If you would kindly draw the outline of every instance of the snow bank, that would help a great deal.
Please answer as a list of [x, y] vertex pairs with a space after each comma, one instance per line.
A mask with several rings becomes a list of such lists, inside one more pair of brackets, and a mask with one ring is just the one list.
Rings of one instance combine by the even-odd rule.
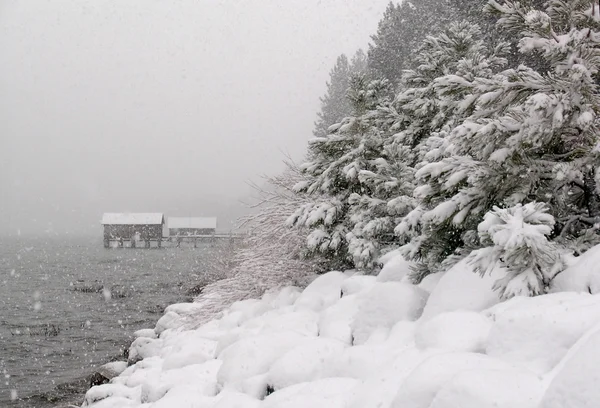
[[436, 276], [422, 286], [348, 273], [332, 272], [318, 277], [303, 291], [289, 287], [266, 293], [260, 298], [238, 301], [222, 312], [218, 318], [192, 329], [198, 306], [178, 304], [168, 308], [157, 329], [138, 331], [130, 349], [129, 367], [123, 361], [116, 367], [121, 374], [111, 379], [110, 383], [90, 388], [83, 406], [97, 408], [149, 407], [218, 408], [522, 408], [595, 407], [600, 397], [596, 384], [600, 352], [600, 297], [584, 293], [556, 293], [535, 298], [514, 298], [501, 304], [491, 288], [494, 277], [479, 277], [461, 262], [447, 273]]
[[482, 276], [474, 271], [465, 258], [442, 275], [432, 291], [426, 306], [423, 312], [423, 319], [430, 318], [443, 312], [459, 310], [481, 311], [494, 305], [499, 302], [498, 294], [492, 288], [495, 281], [504, 275], [496, 269], [490, 274]]

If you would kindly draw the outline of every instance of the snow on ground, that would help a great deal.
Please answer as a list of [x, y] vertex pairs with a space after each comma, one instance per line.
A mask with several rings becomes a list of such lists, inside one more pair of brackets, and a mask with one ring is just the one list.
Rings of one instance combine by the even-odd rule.
[[84, 407], [103, 408], [139, 407], [152, 408], [446, 408], [595, 408], [600, 397], [600, 296], [593, 295], [596, 282], [594, 266], [600, 262], [600, 251], [596, 250], [583, 256], [559, 276], [561, 283], [552, 286], [557, 293], [531, 298], [517, 297], [501, 303], [492, 288], [495, 276], [480, 277], [464, 262], [415, 286], [404, 279], [410, 265], [395, 258], [382, 278], [363, 276], [354, 272], [331, 272], [318, 277], [304, 291], [290, 287], [268, 292], [259, 299], [247, 299], [236, 302], [213, 319], [197, 327], [190, 323], [203, 304], [180, 304], [169, 306], [155, 328], [138, 331], [130, 348], [128, 365], [117, 363], [120, 374], [109, 383], [93, 387], [86, 393]]

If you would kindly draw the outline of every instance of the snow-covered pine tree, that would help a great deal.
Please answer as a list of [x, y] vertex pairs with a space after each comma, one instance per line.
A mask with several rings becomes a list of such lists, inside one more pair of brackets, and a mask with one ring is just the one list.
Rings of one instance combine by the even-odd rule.
[[320, 98], [321, 104], [321, 111], [317, 114], [318, 116], [313, 133], [315, 137], [325, 137], [328, 133], [327, 129], [332, 125], [337, 123], [345, 117], [352, 114], [352, 107], [347, 97], [347, 93], [350, 85], [350, 78], [355, 75], [366, 72], [367, 60], [366, 54], [360, 48], [350, 60], [343, 54], [338, 57], [335, 65], [330, 72], [330, 78], [327, 84], [327, 90], [325, 95]]
[[[491, 49], [482, 39], [481, 32], [477, 25], [466, 22], [451, 23], [446, 30], [437, 36], [427, 37], [420, 49], [417, 68], [405, 71], [401, 81], [401, 88], [392, 105], [384, 108], [388, 117], [394, 118], [389, 130], [392, 136], [386, 139], [385, 154], [396, 162], [402, 162], [412, 170], [411, 176], [402, 180], [406, 185], [413, 186], [410, 193], [411, 199], [415, 184], [414, 170], [424, 159], [433, 160], [440, 157], [447, 133], [454, 126], [473, 112], [475, 99], [468, 88], [460, 88], [440, 80], [449, 75], [469, 81], [476, 77], [491, 77], [504, 66], [508, 44], [501, 43]], [[403, 250], [407, 256], [419, 261], [421, 256], [418, 237], [420, 233], [419, 220], [424, 206], [417, 206], [394, 228], [400, 243], [411, 242]], [[398, 202], [403, 206], [407, 198], [400, 196], [388, 196], [388, 207], [394, 208]]]
[[[307, 247], [313, 254], [323, 254], [329, 258], [331, 268], [356, 268], [368, 270], [373, 267], [381, 247], [382, 237], [393, 230], [393, 222], [387, 214], [386, 202], [370, 200], [372, 184], [365, 172], [375, 173], [382, 160], [381, 156], [383, 143], [382, 134], [377, 126], [376, 107], [385, 102], [392, 92], [387, 80], [369, 80], [363, 73], [352, 77], [348, 98], [353, 107], [354, 115], [331, 127], [329, 136], [312, 139], [309, 145], [310, 161], [302, 165], [303, 171], [310, 177], [307, 181], [299, 183], [296, 187], [297, 192], [314, 199], [293, 213], [288, 220], [289, 225], [311, 230], [307, 240]], [[372, 215], [367, 222], [364, 218], [367, 214]]]
[[399, 82], [404, 70], [412, 67], [414, 59], [417, 55], [417, 49], [427, 35], [436, 34], [449, 23], [454, 15], [451, 11], [448, 0], [420, 0], [418, 1], [403, 1], [398, 4], [390, 2], [378, 27], [377, 33], [371, 37], [372, 41], [368, 53], [369, 68], [376, 76], [386, 78], [395, 85]]
[[327, 129], [332, 125], [336, 123], [342, 118], [351, 114], [351, 108], [346, 96], [349, 87], [350, 65], [347, 56], [343, 54], [338, 57], [335, 65], [330, 72], [330, 78], [327, 84], [327, 90], [325, 95], [320, 98], [321, 106], [321, 111], [316, 115], [318, 116], [313, 133], [317, 137], [324, 137], [327, 133]]
[[[540, 73], [524, 66], [506, 71], [491, 78], [476, 78], [469, 82], [460, 77], [450, 76], [440, 80], [453, 86], [466, 88], [477, 97], [477, 110], [461, 124], [452, 130], [444, 158], [423, 164], [416, 175], [424, 184], [417, 190], [426, 206], [421, 218], [424, 233], [421, 238], [420, 252], [432, 264], [439, 264], [470, 244], [479, 245], [476, 238], [477, 226], [494, 207], [508, 208], [534, 201], [546, 203], [549, 212], [557, 221], [550, 237], [579, 235], [600, 221], [600, 210], [596, 180], [598, 161], [598, 125], [597, 116], [600, 106], [597, 84], [600, 58], [600, 29], [597, 6], [593, 0], [550, 0], [545, 12], [529, 8], [518, 2], [506, 1], [502, 5], [492, 0], [487, 9], [499, 17], [499, 26], [520, 37], [519, 45], [522, 52], [538, 52], [553, 70]], [[513, 279], [518, 268], [513, 264]], [[453, 239], [453, 245], [448, 248], [447, 241]], [[508, 293], [518, 292], [513, 286]]]

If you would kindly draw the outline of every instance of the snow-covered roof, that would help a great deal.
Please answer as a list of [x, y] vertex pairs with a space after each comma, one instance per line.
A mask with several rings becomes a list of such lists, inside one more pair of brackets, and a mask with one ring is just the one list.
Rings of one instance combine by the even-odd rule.
[[102, 219], [102, 224], [105, 225], [160, 225], [164, 223], [164, 217], [162, 213], [104, 213]]
[[167, 223], [169, 229], [182, 229], [186, 228], [197, 229], [217, 229], [217, 218], [213, 217], [169, 217]]

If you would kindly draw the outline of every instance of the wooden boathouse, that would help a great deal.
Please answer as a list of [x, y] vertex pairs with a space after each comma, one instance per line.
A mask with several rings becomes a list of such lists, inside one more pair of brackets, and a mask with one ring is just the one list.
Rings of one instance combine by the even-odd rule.
[[144, 241], [146, 249], [151, 247], [151, 241], [156, 241], [160, 249], [163, 237], [164, 215], [161, 213], [104, 213], [102, 219], [102, 224], [104, 228], [104, 247], [109, 249], [111, 241], [116, 241], [119, 247], [124, 247], [124, 241], [130, 241], [130, 248], [136, 248], [136, 241]]

